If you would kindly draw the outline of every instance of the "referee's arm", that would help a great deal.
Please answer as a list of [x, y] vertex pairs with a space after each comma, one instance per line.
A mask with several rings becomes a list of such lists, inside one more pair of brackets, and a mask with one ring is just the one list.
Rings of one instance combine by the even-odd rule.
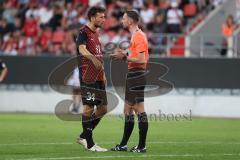
[[128, 57], [128, 52], [126, 50], [118, 49], [116, 50], [115, 50], [113, 54], [109, 55], [113, 58], [116, 59], [121, 59], [128, 62], [138, 63], [142, 63], [142, 64], [146, 62], [145, 52], [143, 51], [144, 52], [139, 52], [138, 56], [134, 57]]
[[140, 52], [137, 57], [130, 57], [126, 56], [126, 58], [125, 58], [127, 62], [140, 63], [145, 63], [146, 62], [145, 57], [145, 52]]

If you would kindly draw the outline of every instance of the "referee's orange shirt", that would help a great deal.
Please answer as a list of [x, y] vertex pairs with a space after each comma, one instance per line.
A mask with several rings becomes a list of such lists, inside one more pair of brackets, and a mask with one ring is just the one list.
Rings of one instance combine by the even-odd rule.
[[128, 65], [128, 69], [132, 69], [136, 68], [143, 69], [145, 70], [147, 65], [149, 56], [148, 51], [148, 43], [147, 38], [144, 32], [140, 30], [139, 30], [134, 33], [133, 34], [131, 38], [131, 45], [129, 49], [129, 57], [132, 58], [137, 58], [139, 54], [145, 54], [145, 63], [139, 63], [129, 62]]

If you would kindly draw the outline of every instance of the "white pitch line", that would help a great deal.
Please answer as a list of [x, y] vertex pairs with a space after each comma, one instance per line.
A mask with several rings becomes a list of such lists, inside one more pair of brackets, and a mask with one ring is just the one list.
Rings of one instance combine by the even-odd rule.
[[[211, 141], [207, 142], [199, 141], [149, 141], [148, 144], [209, 144], [216, 145], [220, 144], [231, 145], [240, 145], [240, 142], [231, 142]], [[50, 143], [46, 142], [37, 142], [35, 143], [14, 143], [4, 144], [0, 144], [0, 148], [2, 146], [27, 146], [44, 145], [72, 145], [77, 143], [71, 142], [54, 142]], [[107, 141], [109, 142], [99, 142], [99, 144], [114, 144], [117, 142], [113, 142]], [[128, 142], [131, 143], [137, 143], [135, 142]]]
[[219, 154], [215, 153], [211, 153], [209, 154], [169, 154], [149, 155], [151, 154], [142, 155], [138, 156], [140, 155], [125, 156], [121, 155], [111, 156], [85, 156], [79, 157], [81, 156], [75, 157], [59, 157], [41, 158], [37, 158], [19, 159], [7, 159], [10, 160], [66, 160], [83, 159], [100, 159], [121, 158], [143, 158], [160, 157], [210, 157], [227, 156], [240, 156], [240, 153], [236, 154], [232, 153], [221, 153]]
[[70, 142], [61, 142], [49, 143], [45, 142], [47, 143], [42, 142], [40, 143], [14, 143], [10, 144], [12, 143], [8, 144], [0, 144], [0, 146], [27, 146], [42, 145], [71, 145], [76, 143]]

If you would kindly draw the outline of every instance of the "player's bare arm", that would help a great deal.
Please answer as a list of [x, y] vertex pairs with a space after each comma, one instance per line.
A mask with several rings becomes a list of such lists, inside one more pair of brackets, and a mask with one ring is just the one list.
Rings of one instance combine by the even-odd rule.
[[91, 60], [94, 65], [97, 69], [103, 69], [103, 66], [101, 62], [87, 50], [86, 45], [82, 44], [83, 45], [79, 45], [79, 50], [82, 55], [83, 56], [88, 59]]
[[0, 75], [0, 82], [2, 82], [5, 78], [8, 72], [8, 71], [7, 67], [3, 69]]

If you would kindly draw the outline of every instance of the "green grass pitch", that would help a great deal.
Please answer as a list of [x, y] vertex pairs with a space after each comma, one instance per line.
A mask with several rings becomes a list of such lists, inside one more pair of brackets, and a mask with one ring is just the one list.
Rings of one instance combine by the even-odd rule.
[[[81, 130], [81, 122], [70, 122], [59, 120], [55, 115], [39, 114], [2, 114], [0, 116], [0, 160], [49, 160], [102, 159], [114, 159], [153, 160], [157, 159], [166, 160], [240, 160], [240, 120], [235, 119], [221, 119], [193, 118], [192, 121], [150, 121], [149, 128], [147, 143], [147, 153], [143, 154], [126, 152], [115, 152], [95, 153], [84, 150], [83, 147], [75, 143], [75, 139]], [[119, 117], [115, 117], [106, 116], [101, 122], [94, 132], [94, 138], [96, 143], [106, 148], [110, 148], [120, 141], [122, 134], [123, 122]], [[138, 125], [135, 123], [134, 131], [128, 145], [129, 148], [136, 144], [138, 140]]]

